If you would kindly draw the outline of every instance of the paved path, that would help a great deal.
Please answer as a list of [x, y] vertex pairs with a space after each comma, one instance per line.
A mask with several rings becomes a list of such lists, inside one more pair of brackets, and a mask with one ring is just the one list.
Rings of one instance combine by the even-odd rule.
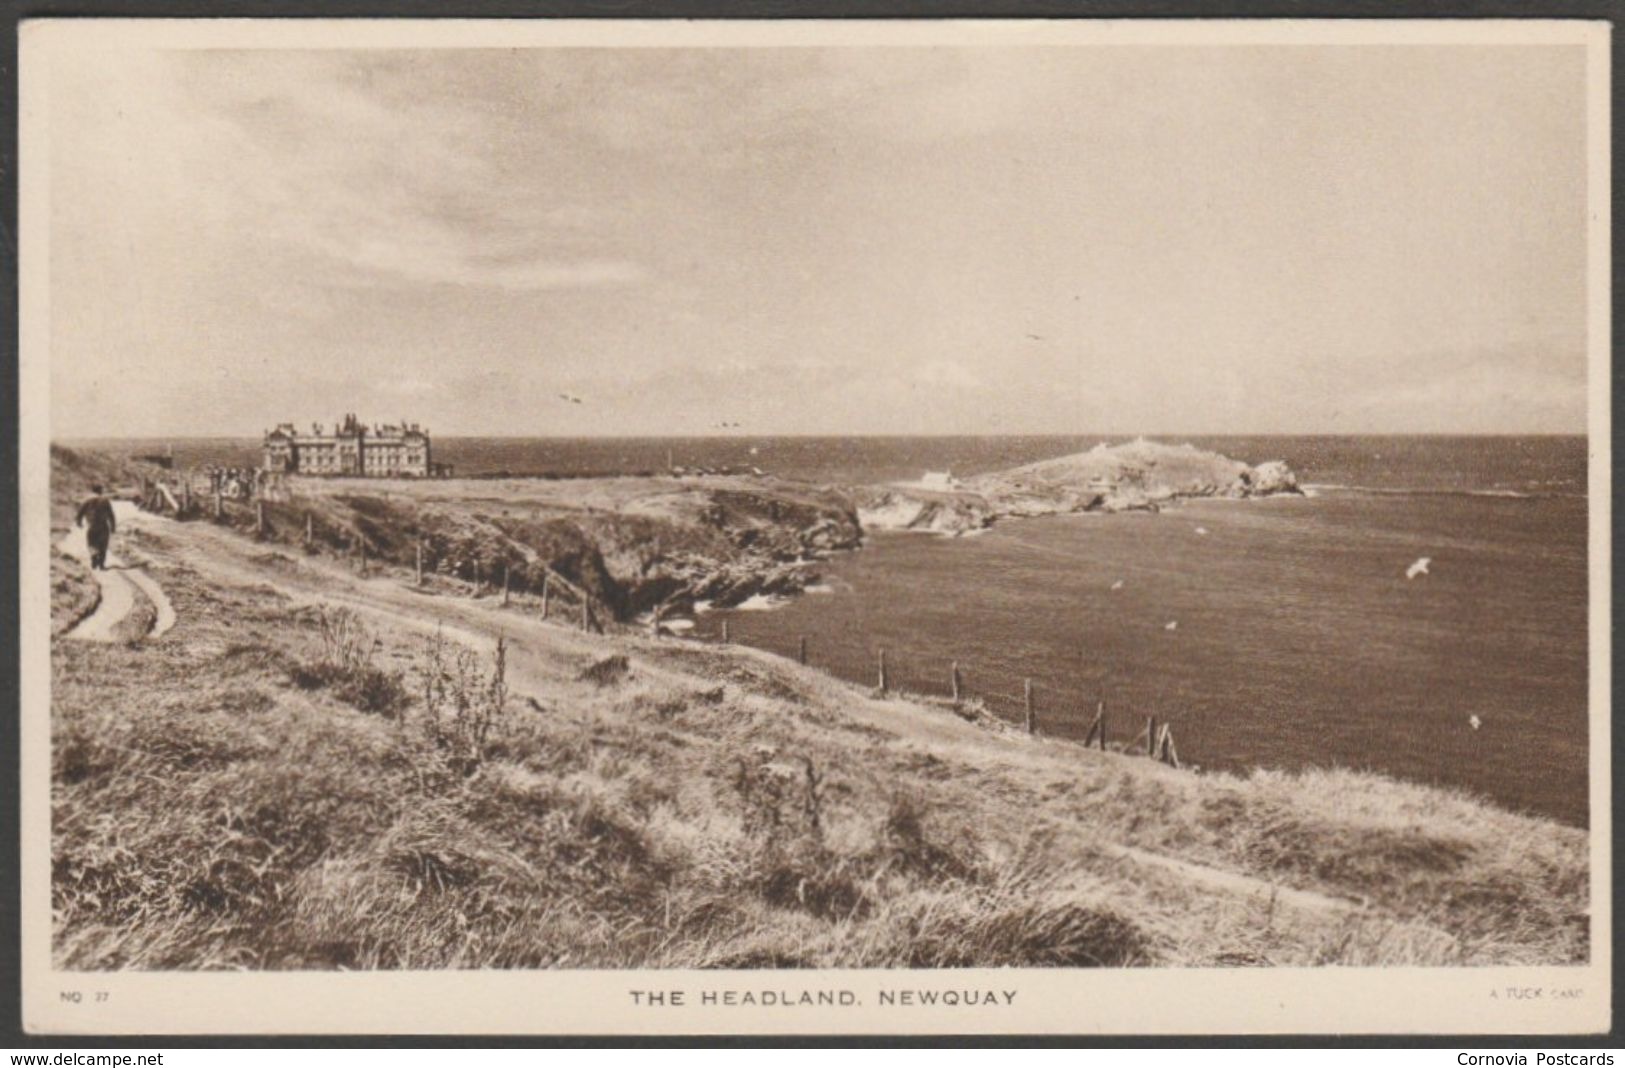
[[[152, 604], [155, 612], [155, 623], [143, 637], [153, 639], [167, 632], [177, 620], [174, 609], [159, 584], [143, 571], [127, 563], [111, 550], [107, 558], [107, 570], [91, 571], [100, 588], [100, 598], [94, 610], [67, 632], [66, 637], [80, 640], [108, 642], [118, 639], [118, 627], [130, 616], [140, 598], [144, 598]], [[115, 501], [115, 513], [120, 531], [164, 521], [141, 512], [132, 502]], [[74, 527], [58, 544], [59, 550], [89, 565], [90, 556], [85, 529]]]

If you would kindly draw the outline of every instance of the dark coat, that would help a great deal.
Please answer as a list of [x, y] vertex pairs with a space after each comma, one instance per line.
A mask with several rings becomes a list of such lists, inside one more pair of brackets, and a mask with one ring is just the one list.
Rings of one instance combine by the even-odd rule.
[[92, 546], [105, 547], [116, 528], [116, 518], [111, 502], [106, 498], [98, 495], [87, 499], [80, 507], [76, 516], [76, 525], [88, 526], [87, 540]]

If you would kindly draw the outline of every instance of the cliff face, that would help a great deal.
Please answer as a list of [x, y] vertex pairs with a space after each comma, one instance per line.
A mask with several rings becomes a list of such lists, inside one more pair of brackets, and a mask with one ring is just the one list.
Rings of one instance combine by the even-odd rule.
[[293, 498], [268, 506], [274, 537], [298, 541], [310, 514], [315, 540], [341, 552], [362, 539], [371, 557], [411, 568], [421, 543], [428, 575], [492, 582], [506, 570], [514, 591], [537, 593], [549, 572], [583, 590], [598, 608], [626, 620], [657, 606], [680, 609], [699, 600], [727, 607], [756, 595], [795, 593], [816, 579], [815, 561], [833, 551], [858, 547], [862, 531], [850, 501], [838, 492], [767, 478], [615, 479], [397, 482], [298, 480]]
[[856, 548], [861, 544], [861, 525], [849, 500], [839, 493], [764, 478], [673, 483], [674, 489], [627, 502], [620, 510], [575, 517], [575, 521], [598, 546], [605, 571], [622, 596], [617, 607], [623, 618], [662, 604], [680, 608], [699, 600], [726, 607], [760, 594], [776, 595], [798, 592], [818, 577], [814, 562], [834, 551]]
[[984, 528], [1004, 516], [1034, 516], [1095, 511], [1156, 510], [1163, 504], [1182, 498], [1203, 497], [1242, 498], [1300, 492], [1295, 475], [1283, 460], [1254, 466], [1188, 445], [1170, 446], [1141, 439], [1120, 446], [1101, 445], [1089, 451], [973, 478], [951, 493], [904, 486], [874, 488], [859, 497], [859, 516], [867, 528], [924, 530], [954, 534]]

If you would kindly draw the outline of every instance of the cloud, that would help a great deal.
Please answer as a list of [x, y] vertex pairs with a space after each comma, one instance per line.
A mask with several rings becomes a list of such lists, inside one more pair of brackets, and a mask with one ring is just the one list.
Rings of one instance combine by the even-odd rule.
[[303, 55], [222, 59], [206, 54], [180, 58], [185, 69], [171, 106], [181, 114], [165, 124], [190, 134], [185, 150], [194, 188], [210, 201], [205, 209], [249, 238], [314, 255], [341, 269], [337, 281], [353, 285], [453, 285], [523, 291], [632, 285], [648, 277], [648, 269], [620, 247], [624, 220], [611, 203], [593, 204], [555, 187], [544, 174], [525, 173], [506, 159], [498, 122], [491, 114], [424, 93], [410, 103], [373, 90], [355, 72], [366, 60]]

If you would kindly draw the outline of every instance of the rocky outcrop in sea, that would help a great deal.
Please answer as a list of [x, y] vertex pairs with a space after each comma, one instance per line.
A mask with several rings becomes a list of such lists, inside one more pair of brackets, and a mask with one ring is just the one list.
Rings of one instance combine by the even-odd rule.
[[1142, 439], [1119, 445], [1102, 444], [1088, 451], [972, 478], [947, 490], [911, 485], [878, 486], [856, 491], [858, 518], [866, 530], [915, 530], [946, 534], [961, 534], [982, 529], [1005, 517], [1024, 517], [1087, 512], [1155, 511], [1179, 499], [1209, 497], [1237, 499], [1300, 493], [1296, 475], [1284, 461], [1274, 460], [1255, 466], [1189, 445], [1174, 446]]

